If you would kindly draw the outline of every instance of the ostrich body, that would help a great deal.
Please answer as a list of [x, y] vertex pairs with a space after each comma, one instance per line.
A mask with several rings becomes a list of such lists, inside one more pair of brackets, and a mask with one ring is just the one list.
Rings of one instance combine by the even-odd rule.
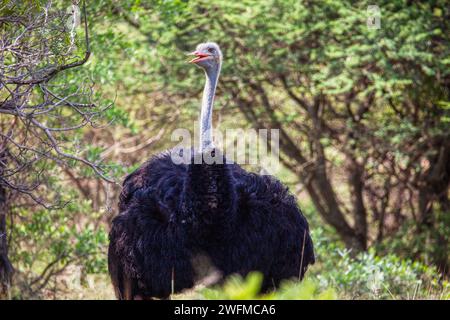
[[200, 148], [194, 155], [210, 153], [223, 158], [221, 162], [209, 164], [203, 161], [199, 164], [174, 164], [168, 151], [154, 157], [125, 178], [119, 201], [119, 215], [113, 220], [108, 255], [109, 272], [118, 298], [123, 299], [148, 298], [152, 297], [165, 298], [171, 294], [193, 286], [199, 279], [212, 270], [220, 274], [220, 279], [234, 273], [244, 275], [251, 271], [259, 271], [264, 275], [263, 291], [275, 287], [284, 279], [294, 278], [301, 279], [309, 264], [314, 264], [314, 254], [307, 221], [296, 204], [296, 200], [278, 180], [270, 176], [262, 176], [247, 172], [235, 163], [229, 164], [213, 145], [212, 132], [212, 113], [214, 96], [220, 71], [222, 55], [216, 43], [205, 43], [199, 45], [194, 53], [196, 57], [191, 61], [205, 70], [206, 80], [202, 102], [200, 128]]

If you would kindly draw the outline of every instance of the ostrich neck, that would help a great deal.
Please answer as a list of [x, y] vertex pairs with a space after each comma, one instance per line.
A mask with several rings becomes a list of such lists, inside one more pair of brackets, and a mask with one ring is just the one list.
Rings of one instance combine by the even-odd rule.
[[200, 121], [200, 152], [206, 151], [205, 150], [210, 147], [213, 147], [212, 129], [212, 114], [215, 92], [217, 84], [220, 71], [220, 64], [218, 67], [214, 68], [207, 69], [205, 72], [206, 76], [206, 81], [203, 93]]

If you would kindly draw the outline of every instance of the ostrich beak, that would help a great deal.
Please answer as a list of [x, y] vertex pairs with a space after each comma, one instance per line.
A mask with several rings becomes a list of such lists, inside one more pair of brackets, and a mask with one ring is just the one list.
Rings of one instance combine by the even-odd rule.
[[197, 62], [205, 60], [209, 58], [210, 56], [210, 55], [198, 52], [199, 51], [193, 51], [195, 52], [188, 53], [188, 55], [192, 55], [196, 57], [189, 61], [189, 63], [197, 63]]

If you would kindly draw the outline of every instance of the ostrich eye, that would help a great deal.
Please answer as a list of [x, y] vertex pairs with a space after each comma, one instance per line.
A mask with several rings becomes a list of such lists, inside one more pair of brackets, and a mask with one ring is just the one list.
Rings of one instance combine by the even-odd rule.
[[208, 52], [213, 53], [215, 51], [214, 48], [208, 48]]

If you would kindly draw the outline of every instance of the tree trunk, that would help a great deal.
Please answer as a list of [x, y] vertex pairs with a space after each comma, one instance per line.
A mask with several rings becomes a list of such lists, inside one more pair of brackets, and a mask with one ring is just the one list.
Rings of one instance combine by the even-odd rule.
[[[429, 228], [434, 231], [437, 228], [435, 220], [439, 213], [437, 210], [441, 211], [440, 214], [449, 214], [450, 206], [450, 202], [448, 195], [450, 180], [450, 143], [447, 139], [441, 142], [438, 155], [427, 158], [430, 162], [430, 168], [422, 174], [421, 180], [421, 184], [419, 188], [418, 204], [419, 212], [416, 232], [419, 234], [423, 232], [425, 228]], [[433, 233], [438, 249], [433, 256], [433, 262], [441, 273], [446, 274], [450, 273], [449, 268], [450, 263], [448, 253], [449, 240], [441, 232], [437, 231]]]
[[327, 177], [324, 173], [319, 173], [319, 177], [312, 178], [310, 183], [306, 187], [309, 194], [313, 202], [319, 213], [326, 222], [335, 228], [336, 231], [343, 241], [346, 247], [349, 248], [354, 249], [354, 253], [365, 250], [365, 243], [362, 239], [347, 222], [338, 204], [335, 193]]
[[353, 213], [354, 217], [354, 229], [356, 237], [359, 239], [359, 242], [363, 250], [367, 250], [367, 235], [368, 231], [367, 222], [367, 212], [364, 203], [363, 191], [364, 187], [364, 167], [357, 162], [357, 160], [350, 156], [347, 156], [347, 169], [348, 181], [350, 188], [351, 192], [350, 196], [352, 204]]
[[[9, 298], [9, 290], [12, 278], [13, 272], [13, 268], [9, 260], [8, 255], [8, 250], [7, 231], [6, 224], [8, 207], [7, 202], [7, 197], [6, 190], [0, 183], [0, 300]], [[2, 172], [0, 167], [0, 177]], [[4, 160], [1, 157], [0, 160]]]

